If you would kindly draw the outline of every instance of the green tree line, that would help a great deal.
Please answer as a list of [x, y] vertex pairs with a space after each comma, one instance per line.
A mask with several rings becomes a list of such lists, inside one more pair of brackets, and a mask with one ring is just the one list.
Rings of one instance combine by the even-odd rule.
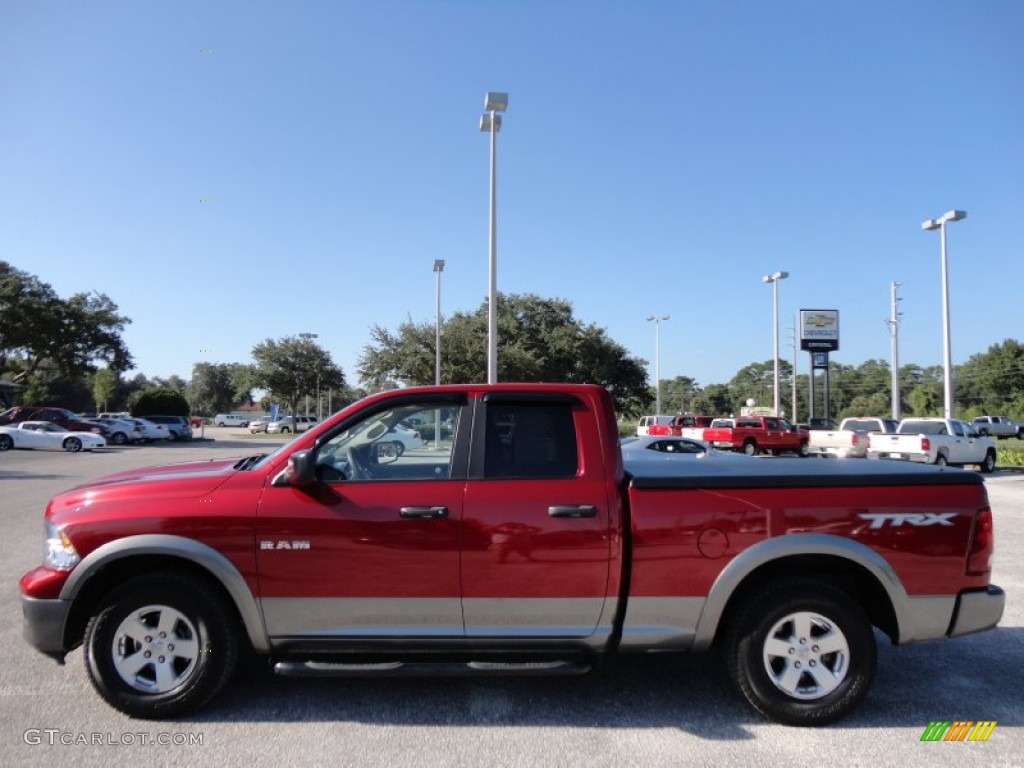
[[[60, 405], [76, 410], [128, 410], [142, 392], [160, 389], [180, 394], [193, 414], [214, 415], [250, 401], [258, 390], [295, 413], [307, 397], [330, 390], [336, 407], [366, 394], [366, 390], [351, 386], [328, 352], [308, 337], [268, 338], [253, 345], [251, 362], [195, 363], [189, 377], [126, 376], [134, 361], [120, 334], [131, 320], [119, 314], [117, 305], [106, 295], [79, 293], [64, 299], [38, 278], [0, 260], [0, 379], [22, 402]], [[602, 328], [575, 317], [570, 301], [527, 294], [498, 294], [498, 374], [501, 381], [597, 383], [608, 389], [622, 418], [649, 413], [656, 395], [647, 375], [648, 362], [631, 354]], [[1024, 420], [1024, 346], [1009, 338], [955, 368], [955, 413], [966, 418], [987, 412]], [[393, 329], [375, 324], [358, 362], [358, 374], [369, 391], [435, 382], [435, 327], [432, 321], [416, 323], [410, 319]], [[749, 398], [764, 406], [773, 400], [773, 366], [771, 360], [744, 365], [728, 382], [702, 385], [687, 375], [661, 381], [663, 412], [737, 413]], [[487, 301], [472, 311], [456, 312], [442, 322], [441, 383], [486, 381]], [[862, 414], [887, 415], [890, 411], [890, 369], [884, 360], [868, 360], [856, 366], [830, 363], [830, 412], [837, 417]], [[902, 414], [935, 415], [942, 411], [942, 369], [912, 365], [900, 367]], [[780, 387], [785, 413], [803, 420], [808, 414], [808, 375], [796, 376], [796, 404], [792, 396], [793, 372], [791, 364], [780, 360]], [[816, 413], [824, 411], [819, 383]]]

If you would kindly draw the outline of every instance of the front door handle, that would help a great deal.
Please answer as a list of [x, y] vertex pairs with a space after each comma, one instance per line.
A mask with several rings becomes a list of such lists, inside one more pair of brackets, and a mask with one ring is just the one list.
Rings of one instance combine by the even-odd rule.
[[409, 506], [400, 508], [400, 516], [407, 519], [416, 518], [446, 518], [448, 515], [448, 509], [444, 506]]
[[582, 518], [587, 517], [589, 518], [596, 517], [597, 513], [596, 507], [591, 505], [555, 505], [549, 507], [548, 513], [550, 517]]

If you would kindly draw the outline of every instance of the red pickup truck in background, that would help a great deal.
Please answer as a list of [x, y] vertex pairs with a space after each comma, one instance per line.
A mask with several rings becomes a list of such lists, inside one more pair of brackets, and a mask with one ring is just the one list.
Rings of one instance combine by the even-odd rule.
[[719, 449], [742, 451], [747, 454], [794, 452], [801, 456], [808, 455], [809, 435], [807, 431], [795, 428], [786, 419], [769, 416], [743, 416], [735, 419], [735, 425], [731, 428], [709, 428], [704, 431], [703, 439]]
[[667, 435], [702, 440], [705, 428], [710, 426], [715, 417], [699, 415], [686, 414], [674, 417], [668, 424], [652, 424], [648, 429], [648, 435]]
[[[110, 705], [137, 718], [179, 717], [203, 707], [227, 682], [243, 650], [265, 657], [281, 675], [310, 676], [400, 673], [438, 667], [467, 674], [576, 673], [613, 654], [720, 649], [725, 668], [746, 699], [769, 718], [795, 725], [821, 725], [845, 716], [865, 697], [875, 673], [875, 626], [897, 645], [991, 629], [1002, 615], [1006, 595], [989, 581], [994, 542], [992, 516], [982, 478], [973, 473], [891, 462], [707, 461], [694, 454], [624, 464], [609, 393], [601, 386], [492, 384], [399, 389], [364, 398], [269, 454], [124, 471], [63, 492], [47, 504], [45, 562], [22, 577], [20, 587], [26, 640], [58, 661], [81, 644], [91, 684]], [[393, 433], [410, 420], [444, 425], [439, 444], [397, 452]]]

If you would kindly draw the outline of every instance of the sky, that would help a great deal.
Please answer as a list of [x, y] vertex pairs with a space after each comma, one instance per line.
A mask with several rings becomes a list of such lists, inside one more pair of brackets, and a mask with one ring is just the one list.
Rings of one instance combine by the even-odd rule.
[[900, 282], [899, 362], [942, 364], [941, 238], [920, 224], [956, 207], [969, 217], [947, 227], [952, 358], [955, 365], [1008, 338], [1021, 339], [1024, 271], [1024, 4], [1014, 0], [604, 2], [600, 0], [289, 2], [4, 0], [0, 7], [0, 258], [49, 282], [62, 297], [85, 290], [106, 293], [132, 321], [123, 334], [139, 373], [188, 377], [196, 362], [251, 362], [252, 346], [266, 339], [314, 332], [353, 384], [371, 326], [435, 320], [435, 259], [445, 259], [440, 296], [444, 315], [478, 308], [488, 289], [489, 141], [477, 128], [486, 91], [506, 91], [510, 101], [497, 142], [497, 289], [567, 299], [579, 317], [654, 366], [656, 315], [671, 315], [660, 327], [660, 377], [691, 376], [701, 385], [727, 382], [742, 366], [772, 358], [774, 296], [761, 277], [782, 269], [790, 275], [778, 284], [781, 357], [791, 361], [794, 318], [800, 309], [838, 309], [841, 345], [831, 360], [848, 365], [890, 357], [890, 284]]

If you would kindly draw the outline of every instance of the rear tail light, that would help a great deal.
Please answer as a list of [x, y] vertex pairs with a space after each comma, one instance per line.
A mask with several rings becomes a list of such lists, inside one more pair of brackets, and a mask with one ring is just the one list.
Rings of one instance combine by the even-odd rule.
[[992, 513], [990, 507], [985, 507], [976, 512], [973, 520], [966, 564], [966, 574], [975, 576], [985, 574], [991, 571], [991, 561], [994, 548], [994, 533]]
[[851, 436], [851, 446], [855, 446], [859, 445], [859, 439], [860, 439], [858, 434], [854, 432]]
[[930, 440], [926, 437], [921, 437], [921, 450], [924, 452], [928, 452], [931, 448], [931, 444]]

